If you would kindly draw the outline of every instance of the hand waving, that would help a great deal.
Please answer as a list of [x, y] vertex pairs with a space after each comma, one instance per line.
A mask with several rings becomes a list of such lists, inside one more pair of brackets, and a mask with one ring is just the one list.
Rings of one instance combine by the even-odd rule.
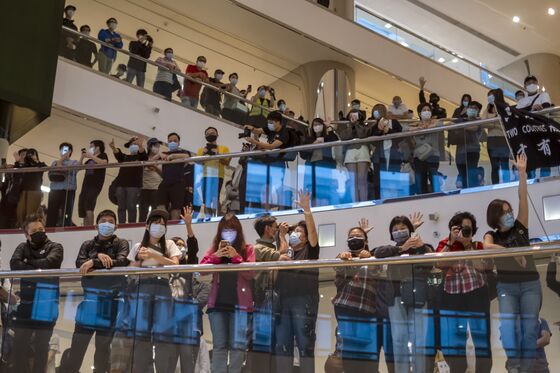
[[515, 164], [520, 174], [523, 173], [525, 173], [527, 168], [527, 157], [525, 154], [521, 154], [517, 156]]
[[298, 193], [298, 199], [296, 202], [297, 205], [301, 207], [304, 211], [304, 212], [308, 212], [311, 211], [310, 208], [310, 194], [301, 190]]
[[189, 206], [184, 207], [181, 215], [180, 216], [183, 221], [184, 221], [185, 225], [189, 225], [192, 224], [193, 217], [194, 211], [193, 207], [189, 205]]
[[414, 228], [417, 229], [424, 224], [423, 218], [423, 214], [422, 214], [419, 212], [415, 212], [414, 214], [410, 215], [409, 216], [409, 217]]
[[369, 220], [365, 218], [361, 218], [359, 222], [358, 221], [358, 226], [362, 229], [367, 233], [368, 233], [375, 228], [374, 227], [369, 225]]

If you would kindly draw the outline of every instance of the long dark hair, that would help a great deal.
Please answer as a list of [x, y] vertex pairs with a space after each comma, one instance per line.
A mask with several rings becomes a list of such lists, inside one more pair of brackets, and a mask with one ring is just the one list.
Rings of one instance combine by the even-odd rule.
[[[141, 242], [141, 247], [146, 247], [146, 248], [150, 246], [150, 235], [149, 228], [151, 224], [160, 220], [162, 220], [164, 225], [167, 227], [167, 223], [164, 218], [160, 216], [154, 215], [149, 218], [146, 223], [147, 224], [147, 228], [145, 230], [144, 235]], [[165, 255], [166, 251], [166, 241], [165, 234], [160, 238], [159, 242], [160, 248], [162, 253]]]
[[229, 212], [223, 216], [218, 225], [217, 231], [212, 244], [211, 252], [215, 252], [219, 247], [220, 241], [222, 240], [221, 235], [222, 231], [228, 229], [235, 230], [237, 234], [235, 241], [231, 243], [231, 246], [235, 248], [238, 253], [246, 260], [247, 258], [246, 242], [244, 236], [242, 226], [238, 218], [233, 213]]
[[[361, 232], [363, 234], [365, 241], [368, 241], [368, 235], [366, 231], [362, 228], [357, 226], [356, 227], [350, 228], [347, 235], [348, 237], [352, 231], [357, 230]], [[365, 244], [364, 249], [365, 250], [369, 251], [369, 247], [368, 244]]]
[[312, 120], [311, 124], [308, 129], [308, 134], [310, 141], [311, 139], [310, 143], [314, 142], [317, 138], [317, 134], [315, 132], [313, 128], [315, 122], [316, 123], [321, 124], [323, 127], [323, 132], [321, 133], [321, 137], [326, 137], [327, 133], [327, 127], [324, 122], [325, 121], [321, 118], [316, 118]]

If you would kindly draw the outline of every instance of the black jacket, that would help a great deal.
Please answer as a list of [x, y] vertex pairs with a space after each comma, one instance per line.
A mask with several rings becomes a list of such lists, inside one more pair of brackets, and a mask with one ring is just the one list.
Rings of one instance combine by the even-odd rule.
[[[98, 258], [98, 254], [102, 253], [112, 257], [112, 267], [125, 267], [130, 263], [127, 258], [130, 249], [128, 241], [114, 236], [110, 239], [105, 241], [99, 240], [97, 236], [94, 239], [83, 242], [80, 248], [76, 262], [76, 267], [79, 268], [88, 260], [93, 260], [93, 269], [105, 269], [102, 263]], [[91, 276], [82, 276], [82, 286], [90, 288], [115, 288], [120, 291], [124, 285], [124, 276], [101, 276], [97, 277]]]
[[29, 241], [19, 244], [16, 248], [10, 262], [10, 270], [24, 270], [47, 269], [60, 269], [63, 259], [63, 248], [61, 244], [47, 240], [41, 247], [37, 248], [33, 247]]
[[[145, 59], [149, 59], [151, 54], [152, 48], [144, 44], [139, 41], [132, 41], [129, 45], [129, 51], [133, 54], [137, 55]], [[136, 58], [130, 57], [127, 66], [130, 68], [137, 70], [141, 72], [146, 72], [146, 67], [147, 63]]]
[[555, 262], [551, 262], [548, 264], [547, 271], [547, 275], [546, 279], [547, 285], [550, 289], [560, 296], [560, 281], [556, 281], [557, 269], [557, 265]]

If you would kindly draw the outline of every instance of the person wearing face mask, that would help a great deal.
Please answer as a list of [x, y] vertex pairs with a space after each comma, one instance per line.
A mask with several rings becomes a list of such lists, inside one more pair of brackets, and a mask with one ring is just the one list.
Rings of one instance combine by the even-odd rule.
[[[432, 192], [435, 193], [440, 191], [440, 187], [437, 175], [440, 161], [440, 136], [437, 132], [432, 134], [418, 135], [414, 136], [415, 147], [413, 153], [413, 158], [415, 177], [415, 194], [424, 194]], [[421, 119], [416, 123], [410, 124], [409, 131], [414, 131], [442, 126], [444, 124], [433, 117], [430, 104], [426, 103], [419, 105], [417, 109], [419, 115]]]
[[[113, 184], [116, 188], [115, 193], [118, 209], [117, 211], [119, 224], [132, 223], [137, 223], [137, 207], [143, 180], [143, 167], [120, 167], [119, 172]], [[135, 136], [123, 145], [129, 149], [129, 154], [123, 153], [120, 148], [115, 147], [114, 138], [109, 145], [118, 163], [144, 161], [148, 160], [148, 155], [145, 150], [143, 144], [145, 139]]]
[[392, 103], [387, 109], [387, 117], [390, 119], [397, 119], [395, 120], [404, 119], [412, 119], [411, 113], [406, 105], [402, 102], [402, 98], [400, 96], [396, 96], [392, 98]]
[[[76, 62], [91, 68], [97, 62], [98, 58], [98, 54], [97, 45], [93, 42], [84, 37], [80, 37], [76, 44], [75, 57]], [[80, 32], [85, 35], [90, 37], [91, 29], [88, 25], [82, 25], [80, 28]]]
[[[102, 190], [105, 179], [106, 171], [105, 167], [96, 169], [89, 169], [85, 170], [85, 174], [82, 183], [82, 187], [78, 201], [78, 209], [79, 217], [83, 219], [83, 226], [89, 226], [93, 225], [94, 212], [98, 196]], [[80, 164], [84, 163], [84, 159], [86, 165], [108, 164], [108, 157], [105, 151], [105, 143], [100, 140], [92, 140], [89, 145], [89, 149], [82, 149]]]
[[101, 46], [98, 56], [98, 63], [99, 71], [108, 75], [111, 72], [112, 66], [117, 57], [117, 53], [116, 49], [121, 49], [123, 46], [123, 42], [120, 34], [116, 32], [117, 26], [117, 20], [114, 18], [109, 18], [106, 23], [109, 28], [100, 30], [98, 35], [98, 39], [103, 42], [110, 45], [110, 47], [105, 45]]
[[[479, 185], [477, 170], [480, 157], [480, 153], [483, 130], [481, 126], [476, 126], [458, 130], [449, 131], [448, 136], [448, 144], [456, 145], [456, 151], [455, 160], [461, 182], [461, 188], [478, 187]], [[471, 101], [466, 112], [466, 117], [459, 117], [454, 121], [457, 123], [479, 120], [479, 115], [482, 105], [476, 101]]]
[[515, 92], [515, 99], [518, 103], [526, 97], [526, 95], [525, 91], [521, 90], [519, 90]]
[[122, 77], [124, 77], [127, 71], [127, 66], [124, 64], [119, 64], [117, 68], [117, 72], [115, 74], [111, 74], [111, 77], [121, 80], [121, 78], [126, 79]]
[[[253, 295], [251, 282], [255, 274], [249, 271], [213, 273], [212, 286], [208, 302], [208, 312], [213, 339], [213, 354], [211, 364], [211, 371], [219, 373], [225, 372], [240, 373], [242, 369], [248, 344], [247, 333], [249, 318], [249, 313], [253, 312]], [[201, 261], [201, 264], [237, 264], [255, 262], [255, 254], [252, 245], [246, 243], [240, 221], [234, 214], [228, 213], [219, 222], [217, 232], [211, 247]]]
[[[494, 259], [497, 271], [497, 289], [500, 318], [500, 332], [502, 344], [507, 356], [506, 367], [509, 372], [530, 372], [536, 355], [537, 326], [542, 299], [542, 292], [539, 277], [533, 256], [506, 257]], [[492, 249], [499, 248], [503, 249], [530, 246], [528, 227], [529, 223], [529, 208], [526, 171], [527, 167], [527, 158], [523, 155], [518, 155], [515, 164], [519, 171], [519, 184], [518, 189], [519, 201], [517, 218], [515, 216], [511, 205], [508, 201], [497, 199], [489, 203], [487, 210], [487, 223], [493, 230], [484, 235], [484, 247]]]
[[[132, 54], [137, 55], [145, 59], [150, 59], [153, 43], [153, 39], [149, 36], [147, 31], [143, 29], [139, 29], [136, 33], [137, 40], [129, 42], [129, 50]], [[131, 56], [127, 65], [128, 69], [126, 79], [131, 84], [136, 77], [136, 84], [140, 87], [144, 87], [147, 63]]]
[[204, 108], [205, 112], [215, 116], [221, 116], [221, 108], [222, 94], [219, 90], [226, 87], [222, 81], [224, 74], [223, 70], [217, 69], [214, 73], [214, 77], [209, 78], [208, 82], [213, 85], [217, 89], [212, 89], [211, 87], [205, 86], [202, 91], [200, 99], [201, 106]]
[[236, 98], [236, 96], [246, 98], [247, 94], [251, 92], [252, 88], [250, 84], [244, 92], [240, 90], [237, 86], [239, 78], [237, 73], [231, 73], [228, 78], [230, 83], [225, 86], [226, 91], [233, 95], [224, 94], [224, 99], [222, 113], [223, 118], [237, 124], [242, 125], [246, 118], [248, 109], [244, 102]]
[[[163, 164], [161, 174], [162, 180], [158, 188], [157, 196], [158, 200], [158, 208], [170, 211], [171, 219], [175, 220], [179, 219], [181, 209], [185, 204], [185, 196], [187, 192], [187, 184], [185, 176], [186, 164], [182, 163], [177, 163], [173, 164]], [[170, 161], [180, 159], [188, 159], [191, 155], [189, 151], [180, 148], [180, 137], [177, 133], [173, 132], [168, 135], [167, 141], [168, 151], [161, 153], [160, 159]]]
[[172, 48], [166, 48], [164, 51], [164, 56], [156, 58], [156, 63], [158, 66], [158, 70], [153, 87], [153, 92], [157, 93], [163, 96], [166, 100], [171, 101], [176, 77], [175, 73], [180, 71], [178, 64], [174, 59], [174, 53]]
[[[412, 267], [408, 265], [388, 265], [388, 279], [392, 281], [392, 285], [388, 289], [388, 311], [390, 320], [395, 366], [395, 373], [415, 372], [422, 373], [426, 372], [426, 358], [424, 350], [426, 345], [428, 323], [424, 315], [428, 300], [427, 279], [432, 266], [416, 265]], [[394, 217], [390, 223], [389, 230], [391, 239], [395, 244], [375, 248], [373, 252], [376, 258], [383, 258], [407, 255], [423, 255], [433, 251], [432, 247], [424, 243], [421, 237], [416, 233], [416, 229], [422, 224], [421, 215], [415, 214], [421, 218], [410, 219], [405, 216]]]
[[420, 104], [429, 103], [432, 113], [433, 117], [439, 119], [443, 119], [447, 118], [447, 110], [439, 105], [440, 98], [437, 94], [432, 92], [429, 96], [429, 102], [427, 101], [425, 97], [424, 89], [427, 81], [424, 77], [420, 77], [419, 80], [420, 89], [419, 96], [419, 100]]
[[[178, 320], [172, 318], [179, 316], [172, 313], [173, 302], [168, 276], [147, 275], [139, 277], [135, 286], [130, 286], [125, 297], [125, 309], [121, 315], [123, 319], [120, 324], [130, 326], [134, 343], [133, 349], [123, 356], [123, 351], [112, 351], [111, 362], [111, 371], [120, 371], [120, 366], [129, 362], [132, 366], [130, 372], [145, 372], [147, 367], [154, 362], [156, 371], [169, 371], [169, 349], [174, 341], [169, 339], [166, 325], [178, 325]], [[142, 241], [133, 246], [127, 257], [132, 267], [157, 267], [177, 265], [182, 254], [174, 242], [165, 238], [169, 216], [166, 211], [157, 209], [151, 211], [148, 217]], [[145, 314], [137, 312], [137, 306], [151, 311]], [[120, 330], [120, 334], [131, 335], [125, 330]], [[155, 356], [153, 353], [155, 345]]]
[[[373, 181], [373, 190], [375, 199], [381, 198], [382, 173], [390, 172], [391, 173], [400, 172], [403, 156], [399, 149], [399, 145], [401, 141], [397, 140], [386, 140], [375, 143], [375, 149], [372, 156], [372, 161], [374, 166], [373, 171], [374, 178]], [[372, 132], [372, 136], [385, 136], [390, 134], [402, 132], [402, 127], [399, 121], [395, 119], [390, 119], [385, 105], [381, 104], [377, 104], [372, 109], [372, 116], [367, 120], [374, 121]]]
[[[31, 172], [23, 174], [16, 210], [18, 225], [22, 226], [24, 220], [27, 215], [36, 212], [40, 206], [43, 195], [41, 188], [43, 177], [43, 172], [39, 171], [40, 172]], [[40, 161], [38, 153], [36, 149], [28, 148], [23, 159], [15, 168], [40, 168], [48, 166], [45, 163]]]
[[277, 105], [278, 111], [279, 111], [284, 114], [286, 114], [288, 110], [286, 102], [284, 99], [280, 99], [279, 101], [278, 99]]
[[[531, 75], [526, 77], [524, 81], [524, 84], [527, 95], [518, 101], [516, 108], [519, 109], [534, 112], [548, 108], [552, 106], [551, 99], [548, 92], [541, 91], [537, 77]], [[551, 175], [551, 167], [542, 167], [540, 170], [540, 177], [546, 177]], [[529, 170], [529, 178], [536, 178], [536, 170]]]
[[[75, 373], [79, 372], [91, 339], [95, 333], [95, 351], [93, 364], [96, 371], [105, 372], [109, 371], [109, 362], [111, 341], [113, 336], [119, 302], [125, 283], [125, 276], [84, 276], [90, 272], [96, 270], [128, 266], [129, 244], [127, 240], [119, 238], [115, 235], [116, 225], [116, 214], [110, 210], [104, 210], [97, 215], [96, 222], [97, 234], [93, 239], [82, 242], [76, 261], [76, 265], [82, 275], [81, 283], [84, 290], [83, 300], [78, 306], [76, 316], [75, 327], [71, 343], [69, 358], [61, 361], [60, 372]], [[98, 313], [100, 309], [111, 311], [102, 314]]]
[[[201, 201], [205, 206], [205, 211], [211, 215], [220, 211], [219, 197], [222, 189], [225, 172], [225, 167], [229, 165], [231, 158], [222, 158], [222, 159], [204, 162], [203, 165], [201, 184], [202, 184], [202, 196]], [[226, 154], [230, 152], [228, 147], [217, 144], [218, 134], [217, 128], [209, 127], [205, 131], [205, 138], [207, 142], [206, 146], [198, 149], [197, 156], [210, 156], [220, 154]]]
[[[338, 325], [338, 335], [340, 339], [342, 361], [345, 372], [363, 372], [367, 371], [374, 372], [378, 371], [379, 358], [378, 351], [378, 326], [376, 297], [378, 292], [377, 286], [378, 268], [374, 266], [357, 266], [335, 267], [335, 277], [336, 295], [332, 300]], [[361, 227], [354, 227], [349, 230], [347, 239], [348, 249], [338, 254], [337, 258], [344, 260], [350, 260], [354, 262], [372, 257], [368, 247], [368, 235]]]
[[[487, 125], [488, 138], [487, 142], [488, 154], [490, 159], [491, 169], [491, 176], [492, 184], [500, 184], [500, 175], [503, 183], [509, 182], [511, 178], [509, 163], [511, 153], [501, 123], [498, 121], [495, 123]], [[503, 91], [499, 89], [489, 91], [487, 96], [488, 102], [484, 115], [484, 119], [497, 118], [498, 114], [496, 106], [496, 102], [505, 102], [503, 96]]]
[[452, 118], [460, 118], [467, 119], [468, 117], [468, 110], [472, 101], [472, 98], [470, 94], [464, 94], [461, 99], [460, 101], [461, 105], [455, 109]]
[[[371, 156], [372, 144], [358, 144], [356, 145], [348, 145], [344, 147], [344, 164], [348, 170], [351, 185], [352, 201], [357, 202], [368, 200], [368, 187], [367, 178], [371, 163]], [[337, 124], [337, 132], [341, 140], [363, 139], [372, 136], [373, 126], [365, 121], [366, 116], [364, 111], [360, 109], [360, 100], [354, 99], [351, 104], [351, 109], [346, 118], [347, 123]]]
[[[261, 86], [257, 89], [257, 93], [253, 96], [251, 100], [253, 104], [247, 118], [247, 124], [257, 128], [266, 128], [267, 124], [267, 117], [271, 111], [264, 109], [268, 108], [272, 109], [275, 104], [274, 92], [273, 88], [266, 86]], [[266, 96], [269, 94], [269, 97]]]
[[[304, 179], [304, 184], [311, 193], [313, 206], [330, 205], [334, 200], [333, 196], [336, 188], [333, 189], [334, 175], [336, 168], [335, 149], [331, 148], [324, 148], [308, 151], [304, 151], [300, 152], [300, 156], [306, 161]], [[308, 134], [304, 144], [317, 144], [338, 141], [338, 137], [332, 129], [329, 122], [325, 123], [322, 118], [314, 118], [308, 129]]]
[[[290, 270], [280, 271], [278, 275], [275, 288], [278, 294], [280, 307], [276, 315], [276, 364], [277, 372], [287, 372], [292, 371], [295, 345], [298, 347], [300, 360], [300, 373], [315, 373], [315, 358], [314, 358], [316, 335], [315, 331], [318, 311], [319, 295], [319, 271], [312, 269], [305, 270]], [[305, 220], [298, 222], [290, 233], [288, 243], [289, 247], [288, 254], [295, 260], [319, 260], [320, 249], [316, 227], [310, 206], [310, 195], [300, 190], [297, 203], [303, 210]]]
[[[73, 60], [75, 59], [75, 54], [77, 38], [76, 34], [72, 33], [68, 31], [63, 28], [61, 35], [59, 50], [60, 56]], [[67, 5], [64, 9], [64, 16], [62, 26], [73, 30], [77, 32], [78, 29], [74, 22], [73, 18], [76, 12], [76, 7], [72, 5]]]
[[190, 64], [187, 66], [185, 74], [196, 81], [186, 79], [185, 80], [181, 96], [181, 100], [184, 106], [194, 109], [197, 109], [199, 101], [199, 97], [202, 86], [198, 81], [207, 82], [209, 81], [206, 65], [207, 59], [203, 56], [199, 56], [196, 61], [196, 64]]
[[[476, 356], [476, 372], [490, 373], [492, 366], [491, 326], [490, 309], [490, 292], [486, 274], [493, 269], [493, 261], [476, 260], [447, 261], [438, 263], [438, 267], [444, 271], [444, 282], [441, 302], [440, 323], [441, 341], [446, 341], [441, 348], [451, 372], [463, 372], [467, 370], [466, 345], [468, 335], [467, 330], [477, 331], [471, 334]], [[449, 236], [440, 242], [436, 250], [442, 253], [475, 250], [484, 250], [483, 242], [472, 240], [477, 232], [476, 218], [470, 212], [462, 212], [454, 215], [450, 220], [448, 226], [450, 231]]]
[[[19, 285], [19, 304], [15, 307], [9, 327], [14, 333], [12, 350], [18, 352], [32, 350], [32, 354], [21, 355], [20, 353], [14, 353], [10, 358], [11, 372], [42, 373], [46, 371], [48, 358], [49, 344], [58, 316], [59, 304], [59, 279], [55, 277], [36, 277], [34, 278], [21, 278]], [[27, 216], [21, 227], [27, 241], [17, 246], [10, 261], [10, 270], [17, 271], [60, 269], [63, 259], [63, 248], [61, 244], [50, 241], [46, 235], [43, 216], [38, 214], [32, 214]]]
[[[149, 211], [157, 208], [158, 200], [158, 188], [161, 183], [162, 179], [161, 175], [162, 171], [162, 167], [158, 165], [148, 166], [143, 167], [142, 184], [142, 189], [140, 193], [139, 213], [138, 217], [139, 221], [145, 221]], [[156, 161], [161, 159], [160, 152], [160, 148], [163, 143], [156, 138], [151, 138], [147, 140], [147, 151], [148, 161]]]
[[[47, 227], [62, 226], [69, 226], [73, 225], [72, 220], [72, 214], [77, 186], [77, 182], [76, 178], [77, 174], [77, 170], [70, 170], [62, 171], [53, 170], [48, 173], [50, 184], [50, 190], [48, 198], [47, 221]], [[74, 166], [80, 163], [76, 160], [72, 160], [73, 148], [72, 144], [64, 142], [60, 144], [59, 149], [60, 158], [52, 162], [51, 167], [57, 167]]]

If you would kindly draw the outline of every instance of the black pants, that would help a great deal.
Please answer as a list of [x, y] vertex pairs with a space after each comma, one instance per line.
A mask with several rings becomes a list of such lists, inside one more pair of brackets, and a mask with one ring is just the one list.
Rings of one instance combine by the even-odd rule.
[[47, 222], [47, 227], [64, 226], [72, 226], [72, 218], [75, 196], [75, 190], [51, 190], [48, 199]]
[[490, 373], [492, 366], [490, 303], [488, 287], [486, 286], [470, 292], [458, 294], [443, 293], [440, 315], [440, 329], [442, 345], [441, 347], [451, 372], [464, 372], [467, 368], [466, 350], [467, 330], [467, 323], [469, 323], [476, 356], [476, 373]]
[[173, 86], [172, 84], [167, 82], [161, 81], [155, 81], [153, 87], [153, 92], [157, 93], [165, 97], [166, 100], [170, 101], [172, 100]]
[[68, 360], [66, 360], [64, 366], [62, 363], [60, 369], [61, 373], [79, 373], [85, 355], [94, 332], [96, 334], [95, 338], [94, 373], [105, 373], [110, 371], [110, 347], [114, 331], [112, 329], [104, 330], [97, 330], [83, 327], [76, 325], [72, 338], [70, 355]]
[[11, 356], [13, 362], [11, 369], [6, 370], [9, 372], [20, 373], [45, 373], [47, 365], [49, 348], [49, 343], [53, 333], [54, 325], [46, 327], [26, 326], [25, 325], [19, 326], [14, 325], [14, 341], [13, 350]]
[[140, 195], [139, 217], [138, 222], [142, 222], [146, 221], [150, 207], [152, 210], [157, 208], [158, 202], [158, 190], [156, 189], [154, 190], [142, 189]]
[[[437, 185], [437, 180], [435, 179], [439, 166], [439, 157], [431, 157], [423, 161], [417, 158], [414, 158], [415, 186], [416, 194], [426, 194], [432, 192], [439, 192], [439, 185]], [[427, 186], [430, 181], [431, 189]]]

